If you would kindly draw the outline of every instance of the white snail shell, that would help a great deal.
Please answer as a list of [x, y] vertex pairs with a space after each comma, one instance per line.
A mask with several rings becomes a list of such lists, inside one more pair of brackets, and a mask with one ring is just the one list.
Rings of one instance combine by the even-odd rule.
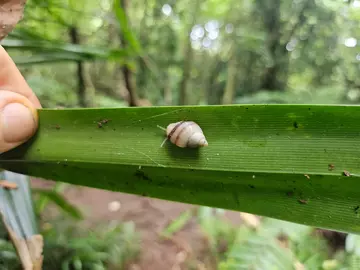
[[193, 148], [208, 146], [208, 143], [204, 135], [202, 130], [198, 124], [192, 121], [179, 121], [181, 122], [172, 123], [167, 126], [166, 131], [167, 137], [171, 142], [179, 147], [184, 148], [186, 147]]

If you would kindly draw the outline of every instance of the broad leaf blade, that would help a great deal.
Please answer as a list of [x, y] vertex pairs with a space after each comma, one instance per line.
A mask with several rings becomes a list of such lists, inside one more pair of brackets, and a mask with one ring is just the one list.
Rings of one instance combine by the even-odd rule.
[[[360, 152], [360, 111], [357, 106], [255, 105], [228, 106], [123, 108], [112, 109], [41, 110], [39, 132], [31, 142], [0, 156], [2, 167], [14, 171], [64, 182], [142, 195], [183, 202], [237, 210], [319, 227], [357, 233], [360, 229], [358, 211], [359, 202], [357, 191], [360, 187], [358, 176], [360, 172], [359, 164]], [[165, 126], [172, 122], [186, 119], [196, 121], [202, 127], [209, 143], [208, 147], [200, 149], [181, 149], [168, 142], [160, 148], [165, 135], [156, 125]], [[353, 174], [350, 178], [342, 175], [344, 169]], [[110, 120], [99, 127], [97, 122], [103, 119]]]

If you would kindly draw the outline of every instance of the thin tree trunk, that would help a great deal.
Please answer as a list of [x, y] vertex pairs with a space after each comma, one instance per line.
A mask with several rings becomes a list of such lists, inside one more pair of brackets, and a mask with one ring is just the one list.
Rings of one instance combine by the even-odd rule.
[[222, 100], [222, 104], [232, 104], [233, 102], [235, 92], [235, 88], [237, 69], [237, 61], [235, 53], [235, 49], [233, 47], [232, 51], [233, 51], [228, 62], [227, 79], [226, 85]]
[[211, 57], [208, 53], [204, 52], [202, 54], [202, 63], [204, 63], [204, 67], [201, 73], [201, 91], [199, 95], [195, 104], [206, 104], [207, 102], [208, 91], [209, 85], [208, 86], [209, 78], [212, 69], [214, 65], [214, 64]]
[[164, 89], [164, 99], [165, 105], [172, 105], [172, 91], [170, 75], [167, 75], [166, 83]]
[[281, 10], [280, 11], [281, 1], [279, 0], [266, 1], [262, 0], [256, 0], [257, 8], [261, 10], [263, 18], [263, 24], [267, 34], [267, 48], [274, 63], [272, 67], [267, 68], [264, 75], [261, 88], [272, 91], [281, 90], [279, 91], [284, 91], [286, 87], [288, 79], [289, 59], [289, 53], [286, 49], [286, 43], [291, 40], [298, 29], [306, 23], [307, 19], [305, 15], [306, 10], [311, 9], [312, 5], [315, 5], [313, 0], [305, 0], [302, 7], [297, 17], [297, 21], [296, 22], [289, 31], [284, 31], [280, 16]]
[[[128, 102], [130, 107], [134, 106], [138, 106], [138, 97], [136, 89], [136, 85], [134, 75], [133, 73], [126, 64], [122, 67], [122, 70], [125, 86], [128, 91], [129, 95]], [[128, 1], [126, 0], [120, 0], [119, 3], [125, 14], [126, 17], [127, 15], [127, 11]], [[120, 34], [120, 39], [123, 46], [125, 48], [127, 47], [128, 43], [122, 32]]]
[[[76, 62], [77, 68], [76, 72], [77, 78], [77, 90], [78, 100], [79, 106], [83, 107], [87, 107], [88, 106], [87, 102], [86, 93], [86, 89], [84, 73], [84, 68], [83, 63], [82, 61], [78, 61]], [[77, 28], [76, 27], [72, 27], [69, 29], [69, 33], [72, 44], [80, 44], [80, 40]]]
[[182, 79], [180, 84], [179, 95], [179, 102], [178, 100], [179, 105], [183, 105], [187, 104], [187, 90], [188, 82], [190, 78], [190, 72], [192, 67], [193, 55], [192, 45], [191, 43], [190, 34], [193, 26], [196, 22], [196, 16], [198, 12], [200, 5], [200, 0], [194, 0], [196, 1], [194, 5], [193, 11], [191, 15], [192, 17], [189, 24], [188, 25], [188, 29], [186, 32], [185, 44], [184, 57], [183, 74]]
[[190, 76], [190, 71], [192, 64], [192, 50], [191, 41], [189, 37], [187, 37], [186, 46], [184, 54], [185, 58], [184, 61], [183, 70], [183, 74], [182, 79], [180, 84], [179, 99], [179, 105], [185, 105], [187, 102], [187, 87]]
[[207, 104], [211, 105], [218, 104], [221, 102], [221, 96], [219, 99], [217, 94], [218, 90], [217, 88], [218, 86], [217, 79], [221, 71], [225, 68], [226, 68], [225, 64], [221, 60], [217, 60], [216, 62], [215, 60], [215, 65], [210, 68], [209, 72], [208, 81], [205, 87], [206, 87], [207, 91]]
[[[279, 73], [281, 70], [281, 66], [278, 62], [278, 57], [285, 57], [279, 53], [283, 52], [280, 47], [283, 45], [280, 43], [281, 35], [280, 31], [281, 26], [280, 17], [280, 0], [270, 0], [271, 5], [268, 3], [262, 8], [264, 13], [264, 19], [263, 17], [264, 27], [267, 32], [267, 48], [270, 55], [273, 61], [273, 66], [266, 69], [261, 88], [266, 89], [271, 91], [276, 90], [285, 90], [281, 88], [283, 84], [279, 79]], [[258, 1], [258, 4], [260, 4], [259, 2], [263, 1]], [[264, 3], [260, 3], [263, 5]]]

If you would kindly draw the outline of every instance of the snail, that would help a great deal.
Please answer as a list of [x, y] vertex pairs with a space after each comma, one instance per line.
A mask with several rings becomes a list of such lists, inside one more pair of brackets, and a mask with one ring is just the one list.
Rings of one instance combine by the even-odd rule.
[[169, 124], [166, 129], [160, 126], [157, 126], [162, 130], [166, 131], [167, 138], [161, 143], [161, 148], [167, 140], [170, 140], [171, 142], [179, 147], [184, 148], [186, 147], [193, 148], [208, 146], [208, 143], [204, 135], [202, 130], [198, 124], [192, 121], [181, 121]]

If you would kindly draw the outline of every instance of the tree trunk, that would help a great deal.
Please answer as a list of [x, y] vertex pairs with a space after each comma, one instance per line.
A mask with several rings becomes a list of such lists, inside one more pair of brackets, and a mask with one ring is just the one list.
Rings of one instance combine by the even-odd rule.
[[281, 1], [279, 0], [273, 0], [265, 4], [262, 0], [258, 0], [258, 4], [262, 5], [263, 18], [264, 27], [267, 33], [267, 48], [273, 62], [273, 65], [265, 70], [265, 72], [262, 83], [261, 88], [272, 91], [277, 90], [284, 90], [284, 85], [285, 83], [280, 80], [279, 75], [281, 71], [282, 67], [278, 60], [279, 57], [284, 58], [281, 41], [280, 43], [281, 35], [280, 9]]
[[[123, 77], [125, 86], [128, 92], [129, 96], [128, 100], [129, 106], [137, 106], [138, 104], [138, 97], [136, 89], [136, 85], [134, 76], [133, 72], [129, 69], [128, 65], [125, 64], [122, 68]], [[128, 4], [127, 0], [119, 0], [118, 3], [120, 5], [124, 12], [125, 16], [127, 16], [127, 8]], [[120, 39], [121, 43], [124, 49], [125, 48], [129, 45], [123, 33], [121, 31], [120, 33]]]
[[[211, 105], [218, 104], [221, 102], [221, 98], [222, 97], [218, 98], [218, 92], [219, 84], [216, 82], [222, 70], [226, 68], [226, 66], [224, 62], [219, 59], [215, 62], [215, 66], [214, 67], [213, 65], [209, 71], [208, 81], [205, 87], [206, 87], [207, 91], [207, 104]], [[219, 90], [221, 91], [222, 90], [223, 88]]]
[[180, 84], [179, 97], [179, 105], [185, 105], [187, 102], [187, 87], [190, 76], [190, 71], [192, 64], [192, 50], [191, 41], [188, 34], [187, 33], [186, 49], [185, 47], [184, 57], [183, 74], [182, 79]]
[[[77, 76], [77, 88], [78, 102], [80, 107], [86, 107], [88, 106], [87, 102], [86, 93], [86, 89], [84, 73], [84, 68], [83, 63], [82, 61], [78, 61], [76, 62], [77, 68], [76, 72]], [[80, 44], [80, 40], [77, 28], [72, 26], [69, 30], [69, 34], [72, 44]]]
[[236, 54], [235, 56], [234, 54], [234, 50], [233, 48], [233, 52], [228, 62], [227, 79], [226, 85], [222, 100], [222, 104], [232, 104], [233, 102], [236, 84], [237, 64]]
[[264, 89], [271, 91], [284, 91], [286, 87], [288, 79], [288, 73], [289, 57], [287, 53], [287, 52], [282, 55], [278, 55], [277, 57], [276, 53], [273, 57], [277, 58], [277, 59], [273, 66], [266, 69], [263, 79], [262, 83], [261, 88]]
[[180, 84], [179, 95], [179, 102], [178, 100], [179, 105], [183, 105], [187, 104], [187, 90], [188, 82], [190, 78], [190, 72], [192, 67], [193, 53], [190, 35], [192, 28], [196, 22], [196, 16], [198, 12], [200, 5], [200, 0], [194, 0], [196, 1], [193, 7], [193, 11], [191, 15], [190, 22], [188, 25], [188, 30], [186, 31], [185, 44], [184, 57], [183, 74], [182, 79]]
[[293, 24], [290, 30], [287, 32], [281, 22], [280, 14], [281, 0], [273, 0], [269, 1], [261, 0], [256, 0], [257, 8], [261, 12], [263, 20], [263, 25], [267, 33], [267, 49], [273, 61], [273, 65], [266, 69], [261, 88], [272, 91], [284, 91], [286, 87], [288, 79], [289, 59], [289, 53], [286, 49], [286, 43], [291, 40], [298, 29], [306, 23], [307, 19], [305, 15], [306, 10], [311, 9], [315, 4], [314, 0], [305, 0], [302, 7], [297, 15], [297, 19], [295, 24]]
[[167, 71], [166, 85], [165, 83], [164, 92], [164, 101], [165, 105], [169, 105], [168, 106], [172, 105], [172, 91], [170, 75], [169, 76]]

